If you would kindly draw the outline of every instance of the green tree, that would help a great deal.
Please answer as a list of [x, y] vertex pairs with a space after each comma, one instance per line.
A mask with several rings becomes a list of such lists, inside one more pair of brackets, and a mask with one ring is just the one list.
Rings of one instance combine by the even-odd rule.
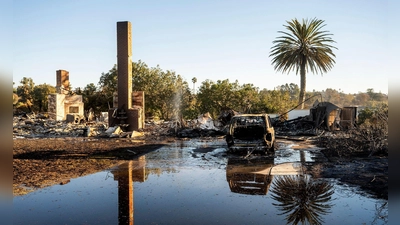
[[33, 100], [34, 106], [33, 108], [39, 112], [46, 112], [48, 109], [48, 95], [56, 92], [56, 88], [54, 86], [44, 83], [45, 84], [41, 84], [34, 87], [33, 92]]
[[201, 85], [198, 90], [197, 96], [198, 108], [201, 113], [209, 112], [213, 118], [217, 118], [218, 115], [224, 110], [232, 110], [244, 113], [256, 113], [260, 112], [260, 103], [259, 94], [258, 88], [251, 84], [246, 84], [240, 85], [237, 80], [232, 83], [227, 79], [225, 80], [219, 80], [216, 82], [209, 80], [204, 81]]
[[300, 93], [300, 89], [298, 85], [293, 83], [287, 84], [287, 83], [284, 85], [282, 85], [277, 88], [279, 90], [284, 91], [288, 91], [290, 95], [290, 99], [293, 100], [298, 99], [299, 93]]
[[87, 110], [91, 108], [95, 111], [97, 112], [98, 110], [101, 106], [98, 105], [100, 101], [99, 100], [98, 96], [97, 87], [93, 84], [95, 83], [90, 83], [85, 86], [82, 92], [82, 96], [84, 104], [85, 109]]
[[149, 68], [144, 62], [139, 61], [139, 62], [133, 64], [133, 77], [132, 86], [134, 91], [144, 91], [145, 95], [145, 106], [146, 114], [164, 119], [169, 119], [172, 114], [172, 112], [168, 110], [172, 108], [172, 99], [174, 91], [174, 84], [172, 79], [176, 74], [170, 71], [165, 72], [158, 66], [153, 68]]
[[197, 101], [197, 97], [196, 95], [192, 93], [187, 93], [189, 94], [183, 95], [185, 104], [182, 106], [183, 108], [182, 114], [184, 118], [188, 119], [192, 119], [197, 118], [197, 117], [200, 113]]
[[74, 93], [78, 95], [83, 95], [83, 91], [82, 91], [81, 87], [77, 87], [76, 89], [75, 87]]
[[242, 112], [247, 113], [260, 113], [260, 112], [259, 108], [255, 107], [260, 104], [259, 103], [260, 101], [258, 88], [256, 87], [252, 84], [244, 84], [239, 88], [237, 95], [239, 99], [240, 100], [236, 103], [238, 104], [237, 109], [238, 109]]
[[370, 96], [366, 93], [358, 93], [355, 97], [352, 102], [354, 105], [361, 106], [365, 106], [370, 99]]
[[117, 90], [117, 67], [115, 64], [112, 69], [111, 69], [106, 73], [102, 73], [100, 77], [100, 79], [98, 83], [99, 87], [99, 91], [103, 97], [105, 102], [105, 108], [109, 108], [113, 107], [113, 96], [114, 94]]
[[368, 88], [366, 93], [369, 95], [371, 100], [375, 100], [376, 93], [375, 93], [373, 88]]
[[299, 100], [300, 108], [304, 109], [304, 104], [306, 88], [306, 73], [309, 71], [313, 73], [325, 73], [332, 68], [335, 62], [333, 58], [335, 55], [331, 49], [338, 49], [330, 44], [336, 41], [331, 39], [331, 35], [326, 31], [320, 31], [324, 26], [324, 21], [315, 18], [311, 20], [303, 20], [301, 24], [296, 18], [291, 21], [287, 21], [288, 25], [283, 26], [289, 31], [277, 31], [284, 35], [276, 38], [273, 42], [274, 45], [271, 49], [270, 55], [272, 57], [272, 62], [275, 70], [289, 73], [291, 71], [296, 71], [296, 75], [300, 72], [300, 87]]
[[16, 107], [25, 111], [26, 109], [28, 112], [32, 112], [33, 98], [34, 83], [32, 79], [32, 78], [23, 77], [23, 78], [20, 82], [21, 85], [17, 87], [17, 96], [18, 94], [20, 100], [18, 101], [22, 104]]
[[134, 91], [144, 91], [145, 95], [145, 108], [147, 116], [153, 116], [168, 120], [185, 118], [188, 116], [188, 112], [193, 110], [191, 95], [188, 83], [178, 74], [170, 70], [165, 71], [161, 69], [159, 65], [150, 68], [147, 64], [139, 60], [138, 63], [134, 62], [132, 68], [132, 87]]
[[212, 117], [216, 118], [222, 110], [231, 109], [237, 111], [241, 111], [240, 102], [241, 100], [237, 92], [240, 86], [238, 82], [230, 83], [228, 79], [224, 80], [219, 80], [216, 82], [209, 80], [205, 80], [201, 85], [198, 90], [197, 97], [199, 109], [201, 113], [209, 112]]
[[370, 100], [372, 101], [379, 102], [385, 101], [386, 99], [384, 94], [375, 92], [373, 88], [369, 88], [366, 93], [370, 96]]
[[258, 112], [269, 113], [274, 113], [283, 114], [290, 110], [291, 109], [296, 106], [296, 104], [295, 100], [291, 100], [290, 92], [289, 91], [279, 90], [270, 90], [264, 89], [259, 92], [260, 103]]
[[[137, 62], [132, 62], [132, 91], [144, 91], [145, 95], [145, 112], [147, 116], [154, 116], [163, 119], [171, 119], [177, 116], [177, 112], [181, 116], [186, 117], [186, 110], [193, 111], [193, 106], [190, 107], [190, 110], [188, 108], [180, 109], [181, 107], [191, 105], [188, 103], [193, 101], [187, 82], [183, 80], [181, 76], [170, 70], [164, 71], [158, 66], [150, 68], [147, 64], [140, 60]], [[113, 97], [113, 93], [117, 91], [117, 85], [118, 73], [116, 65], [107, 73], [102, 73], [99, 83], [99, 90], [101, 94], [108, 102], [112, 102]]]
[[331, 88], [327, 88], [324, 92], [323, 97], [324, 97], [324, 101], [326, 101], [330, 102], [334, 104], [336, 104], [340, 103], [340, 93], [336, 90]]

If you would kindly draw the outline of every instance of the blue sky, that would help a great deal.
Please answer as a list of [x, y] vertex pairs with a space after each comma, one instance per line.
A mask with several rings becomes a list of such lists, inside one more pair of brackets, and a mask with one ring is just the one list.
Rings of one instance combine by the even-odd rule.
[[278, 31], [283, 31], [287, 20], [295, 19], [317, 18], [326, 21], [324, 29], [333, 34], [332, 38], [336, 41], [336, 63], [333, 69], [323, 75], [311, 73], [307, 75], [307, 91], [319, 91], [331, 88], [348, 93], [364, 92], [371, 87], [377, 92], [388, 93], [388, 82], [390, 74], [394, 74], [394, 66], [390, 67], [389, 63], [396, 53], [390, 50], [388, 33], [390, 29], [389, 17], [391, 4], [399, 4], [386, 1], [369, 0], [335, 1], [307, 0], [303, 1], [229, 0], [209, 0], [193, 1], [173, 0], [121, 1], [117, 0], [47, 1], [15, 0], [13, 4], [13, 37], [13, 80], [17, 86], [23, 77], [31, 77], [37, 85], [44, 83], [56, 85], [56, 70], [63, 69], [70, 71], [70, 81], [73, 88], [85, 86], [90, 83], [97, 84], [102, 73], [110, 70], [117, 61], [116, 44], [116, 21], [130, 21], [132, 25], [132, 61], [142, 60], [150, 67], [160, 66], [164, 70], [172, 70], [186, 79], [190, 85], [193, 77], [198, 79], [197, 88], [206, 78], [214, 81], [228, 79], [232, 82], [238, 80], [240, 84], [251, 83], [260, 88], [272, 89], [286, 83], [300, 84], [300, 77], [293, 72], [286, 74], [275, 72], [269, 56], [272, 43], [279, 35]]

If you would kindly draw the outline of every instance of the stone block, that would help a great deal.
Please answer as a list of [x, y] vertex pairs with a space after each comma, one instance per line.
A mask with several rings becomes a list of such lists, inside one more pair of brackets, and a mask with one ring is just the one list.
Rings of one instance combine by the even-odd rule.
[[65, 110], [64, 106], [65, 102], [65, 95], [63, 94], [55, 94], [57, 93], [48, 95], [48, 110], [49, 116], [51, 119], [58, 120], [65, 120], [66, 115], [65, 114]]
[[80, 124], [82, 120], [84, 120], [83, 116], [76, 114], [67, 114], [66, 117], [66, 121], [67, 123]]
[[141, 114], [142, 114], [141, 109], [141, 108], [137, 107], [139, 108], [133, 108], [128, 110], [127, 115], [127, 121], [129, 124], [129, 126], [127, 128], [128, 131], [136, 131], [143, 128], [144, 126], [144, 125]]
[[141, 108], [137, 107], [138, 108], [133, 108], [129, 109], [126, 113], [126, 117], [127, 117], [123, 122], [116, 118], [119, 116], [117, 115], [116, 108], [109, 109], [108, 114], [108, 121], [109, 127], [117, 126], [118, 125], [122, 123], [126, 124], [130, 125], [124, 128], [125, 131], [136, 131], [140, 129], [144, 128], [144, 123], [142, 117], [142, 113], [143, 115]]

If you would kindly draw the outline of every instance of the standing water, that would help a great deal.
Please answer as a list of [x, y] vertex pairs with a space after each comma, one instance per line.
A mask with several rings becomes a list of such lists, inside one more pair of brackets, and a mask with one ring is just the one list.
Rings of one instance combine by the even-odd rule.
[[76, 179], [65, 185], [57, 185], [39, 190], [13, 199], [13, 212], [14, 224], [178, 224], [293, 224], [297, 221], [312, 224], [386, 224], [388, 211], [387, 201], [374, 199], [362, 193], [358, 189], [343, 185], [332, 179], [316, 179], [302, 172], [302, 163], [312, 162], [313, 152], [304, 151], [305, 157], [300, 157], [299, 151], [294, 151], [289, 145], [276, 151], [274, 156], [251, 155], [248, 159], [240, 155], [227, 155], [224, 140], [210, 141], [189, 140], [175, 143], [161, 148], [137, 159], [125, 162], [111, 169]]

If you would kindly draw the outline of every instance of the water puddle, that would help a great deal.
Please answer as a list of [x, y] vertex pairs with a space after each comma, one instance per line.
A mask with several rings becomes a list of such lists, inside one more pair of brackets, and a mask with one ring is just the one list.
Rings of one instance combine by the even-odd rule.
[[276, 151], [275, 156], [251, 156], [245, 159], [243, 156], [227, 154], [223, 140], [204, 141], [190, 140], [173, 143], [132, 161], [127, 161], [112, 169], [71, 180], [68, 184], [49, 187], [13, 199], [13, 212], [14, 224], [172, 224], [291, 224], [297, 221], [313, 224], [387, 224], [388, 205], [386, 201], [373, 199], [361, 193], [356, 189], [342, 185], [331, 179], [316, 179], [303, 173], [302, 162], [313, 162], [313, 151], [295, 151], [287, 146]]

